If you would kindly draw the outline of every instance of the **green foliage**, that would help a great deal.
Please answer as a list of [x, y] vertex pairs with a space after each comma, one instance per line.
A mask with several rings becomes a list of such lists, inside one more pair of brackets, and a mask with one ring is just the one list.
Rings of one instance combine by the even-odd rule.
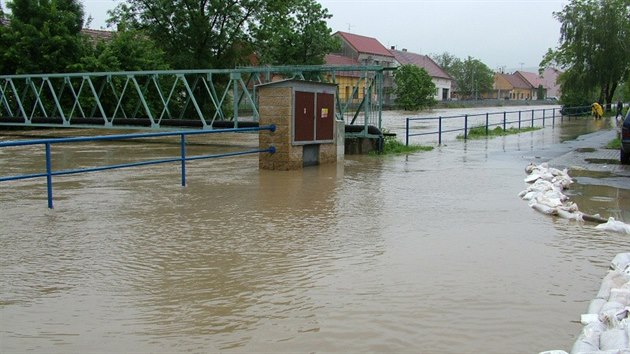
[[[406, 145], [400, 141], [394, 136], [386, 135], [384, 139], [383, 151], [378, 155], [388, 155], [407, 154], [422, 151], [430, 151], [434, 148], [430, 146], [414, 145]], [[369, 153], [372, 155], [377, 155], [377, 153]]]
[[608, 142], [605, 146], [606, 149], [612, 149], [617, 150], [621, 148], [621, 141], [619, 137], [616, 137], [616, 138]]
[[420, 68], [414, 65], [409, 64], [398, 67], [394, 75], [396, 100], [396, 104], [407, 110], [416, 110], [434, 105], [435, 101], [434, 97], [436, 89], [435, 85], [430, 77], [424, 68]]
[[[612, 98], [619, 83], [630, 76], [630, 9], [627, 0], [572, 0], [559, 12], [553, 14], [561, 23], [560, 45], [554, 50], [549, 50], [540, 64], [541, 69], [554, 64], [566, 68], [561, 86], [562, 92], [568, 95], [563, 100], [566, 105], [571, 101], [576, 101], [578, 96], [585, 95], [584, 101], [599, 101], [603, 103], [612, 103]], [[594, 91], [596, 98], [590, 97]]]
[[88, 41], [85, 55], [81, 58], [79, 62], [72, 66], [73, 70], [79, 72], [125, 71], [162, 70], [166, 70], [170, 68], [165, 61], [165, 55], [163, 51], [157, 48], [156, 44], [141, 32], [132, 30], [127, 31], [123, 30], [114, 33], [110, 40], [100, 40], [93, 44]]
[[84, 12], [81, 3], [76, 0], [51, 0], [47, 1], [29, 0], [11, 0], [6, 6], [12, 11], [5, 17], [10, 21], [7, 25], [1, 26], [0, 37], [0, 73], [5, 74], [67, 72], [72, 64], [76, 63], [83, 54], [84, 48], [80, 33], [83, 23]]
[[[484, 139], [490, 137], [504, 136], [539, 130], [539, 127], [526, 127], [519, 129], [511, 127], [505, 130], [501, 127], [497, 126], [493, 129], [488, 129], [487, 133], [485, 124], [480, 126], [474, 127], [468, 130], [467, 139]], [[464, 139], [464, 134], [457, 135], [457, 139]]]
[[277, 6], [275, 11], [262, 13], [259, 23], [251, 29], [252, 35], [254, 39], [261, 63], [275, 65], [320, 65], [324, 63], [324, 57], [326, 53], [339, 51], [340, 45], [338, 39], [331, 36], [331, 30], [325, 21], [333, 16], [324, 8], [316, 2], [309, 0], [292, 0], [280, 2], [283, 6]]
[[249, 65], [250, 56], [254, 53], [254, 48], [264, 63], [291, 64], [309, 64], [322, 63], [324, 55], [335, 47], [335, 43], [330, 37], [330, 30], [324, 21], [330, 17], [326, 9], [313, 0], [236, 0], [227, 2], [223, 0], [210, 0], [201, 2], [192, 0], [127, 0], [110, 13], [109, 24], [115, 24], [120, 28], [141, 30], [154, 40], [165, 53], [170, 65], [175, 69], [185, 69], [230, 68], [241, 65]]
[[492, 90], [494, 79], [494, 73], [489, 67], [479, 60], [468, 56], [466, 60], [462, 60], [446, 52], [441, 54], [433, 54], [432, 57], [435, 62], [457, 81], [457, 92], [463, 98], [472, 99], [476, 99], [480, 97], [482, 93]]

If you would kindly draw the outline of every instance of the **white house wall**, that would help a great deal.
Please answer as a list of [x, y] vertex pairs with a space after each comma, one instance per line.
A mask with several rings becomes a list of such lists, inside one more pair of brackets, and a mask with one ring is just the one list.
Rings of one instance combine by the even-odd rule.
[[452, 80], [441, 79], [443, 78], [437, 78], [433, 77], [432, 80], [436, 87], [436, 93], [434, 97], [437, 101], [439, 101], [443, 100], [443, 94], [444, 90], [448, 90], [446, 100], [450, 100], [452, 96], [451, 81]]

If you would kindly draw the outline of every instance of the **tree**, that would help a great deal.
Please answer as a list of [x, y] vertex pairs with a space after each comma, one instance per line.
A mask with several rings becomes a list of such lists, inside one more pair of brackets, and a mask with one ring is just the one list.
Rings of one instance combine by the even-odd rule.
[[583, 100], [590, 99], [587, 95], [591, 92], [596, 91], [597, 100], [610, 106], [615, 91], [620, 82], [629, 77], [630, 73], [630, 5], [627, 0], [573, 0], [561, 10], [553, 14], [561, 23], [559, 46], [554, 50], [550, 49], [544, 57], [540, 64], [541, 69], [553, 64], [558, 65], [566, 71], [561, 78], [564, 104], [568, 104], [567, 99], [578, 100], [580, 95], [584, 95]]
[[88, 47], [85, 54], [76, 64], [72, 65], [73, 71], [84, 72], [125, 71], [164, 70], [170, 69], [164, 57], [164, 52], [158, 48], [154, 42], [142, 33], [134, 30], [115, 31], [109, 40], [100, 40], [95, 43], [88, 43]]
[[449, 74], [454, 71], [454, 68], [461, 64], [461, 60], [448, 52], [445, 52], [441, 54], [431, 54], [431, 58], [445, 71]]
[[457, 91], [460, 96], [464, 98], [471, 98], [478, 99], [481, 93], [492, 90], [494, 79], [494, 73], [489, 67], [479, 60], [469, 56], [464, 61], [446, 52], [442, 54], [433, 54], [432, 57], [436, 63], [442, 67], [450, 76], [454, 78], [457, 84]]
[[83, 48], [82, 40], [79, 34], [82, 28], [84, 14], [82, 4], [77, 0], [14, 0], [6, 4], [11, 11], [7, 16], [8, 22], [0, 33], [0, 72], [4, 74], [36, 73], [49, 72], [67, 72], [70, 65], [76, 63], [83, 53]]
[[398, 67], [394, 75], [395, 90], [396, 98], [396, 104], [407, 110], [416, 110], [434, 105], [435, 101], [434, 96], [436, 91], [436, 87], [431, 78], [424, 68], [420, 68], [414, 65], [409, 64]]
[[211, 68], [230, 68], [235, 66], [249, 64], [248, 57], [255, 52], [267, 62], [290, 63], [309, 63], [320, 62], [330, 47], [330, 31], [324, 21], [331, 16], [313, 0], [128, 0], [110, 13], [109, 24], [115, 24], [121, 27], [141, 30], [154, 40], [166, 54], [172, 67], [176, 69]]
[[469, 56], [466, 60], [455, 64], [452, 70], [451, 76], [453, 76], [457, 82], [457, 89], [459, 94], [463, 97], [478, 99], [481, 93], [486, 92], [491, 90], [494, 82], [494, 74], [491, 69], [479, 60]]
[[277, 11], [261, 14], [260, 24], [253, 29], [252, 33], [260, 58], [260, 63], [275, 65], [318, 65], [323, 64], [325, 54], [339, 50], [341, 44], [331, 36], [331, 30], [326, 23], [326, 19], [333, 17], [319, 4], [310, 0], [291, 0], [282, 2]]

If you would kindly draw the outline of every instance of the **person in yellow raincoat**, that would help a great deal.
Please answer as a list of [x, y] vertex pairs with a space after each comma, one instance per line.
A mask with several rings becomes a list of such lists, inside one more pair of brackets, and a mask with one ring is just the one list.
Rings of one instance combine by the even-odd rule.
[[603, 114], [603, 107], [597, 102], [596, 102], [592, 104], [592, 113], [595, 119], [599, 119], [602, 118]]

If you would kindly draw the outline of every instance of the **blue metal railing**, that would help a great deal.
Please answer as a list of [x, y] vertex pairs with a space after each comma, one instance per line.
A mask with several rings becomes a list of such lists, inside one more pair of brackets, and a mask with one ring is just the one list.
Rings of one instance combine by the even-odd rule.
[[[257, 149], [219, 154], [190, 156], [186, 156], [186, 136], [191, 135], [226, 133], [238, 133], [259, 131], [264, 130], [275, 131], [276, 127], [272, 125], [248, 128], [238, 128], [215, 130], [198, 130], [171, 132], [128, 134], [111, 135], [88, 137], [58, 138], [0, 142], [0, 148], [33, 145], [45, 145], [46, 172], [12, 176], [0, 177], [0, 182], [19, 180], [42, 177], [46, 177], [47, 183], [47, 190], [48, 208], [53, 209], [52, 176], [66, 175], [100, 171], [123, 168], [175, 162], [181, 162], [181, 185], [186, 186], [186, 161], [225, 157], [259, 153], [275, 153], [276, 149], [273, 145], [266, 149]], [[171, 158], [150, 160], [128, 163], [85, 168], [54, 171], [52, 167], [51, 152], [51, 145], [56, 144], [101, 141], [126, 140], [140, 138], [166, 137], [167, 136], [180, 136], [180, 156]]]
[[[426, 117], [414, 117], [406, 119], [406, 145], [409, 145], [409, 138], [415, 136], [431, 135], [438, 134], [438, 144], [442, 144], [442, 138], [444, 133], [455, 132], [463, 132], [463, 138], [468, 140], [469, 125], [476, 123], [475, 128], [480, 126], [485, 127], [487, 136], [490, 127], [497, 126], [502, 126], [504, 131], [509, 127], [516, 127], [520, 130], [524, 124], [534, 127], [537, 121], [542, 121], [542, 128], [550, 118], [553, 126], [558, 116], [562, 122], [565, 117], [575, 117], [589, 115], [591, 114], [591, 106], [580, 106], [576, 107], [569, 107], [546, 109], [536, 109], [521, 111], [510, 111], [475, 114], [456, 115], [452, 116]], [[420, 133], [410, 133], [413, 123], [418, 121], [425, 122], [437, 121], [437, 130]], [[449, 123], [457, 119], [463, 120], [463, 128], [461, 123], [457, 125]], [[500, 119], [490, 119], [498, 115]], [[449, 126], [444, 128], [445, 122]]]
[[[438, 135], [438, 144], [442, 144], [443, 134], [453, 132], [463, 132], [463, 138], [468, 140], [469, 127], [484, 127], [487, 135], [491, 127], [501, 127], [504, 131], [511, 127], [521, 129], [526, 126], [535, 128], [536, 122], [541, 121], [543, 128], [547, 121], [551, 119], [551, 124], [555, 125], [556, 117], [560, 117], [561, 121], [565, 115], [560, 108], [553, 108], [551, 109], [536, 109], [521, 111], [510, 111], [447, 116], [429, 117], [416, 117], [406, 118], [405, 135], [406, 137], [405, 142], [408, 147], [410, 141], [410, 137], [419, 136], [434, 135]], [[418, 122], [425, 124], [437, 123], [437, 130], [433, 130], [419, 133], [412, 133], [413, 124]]]

